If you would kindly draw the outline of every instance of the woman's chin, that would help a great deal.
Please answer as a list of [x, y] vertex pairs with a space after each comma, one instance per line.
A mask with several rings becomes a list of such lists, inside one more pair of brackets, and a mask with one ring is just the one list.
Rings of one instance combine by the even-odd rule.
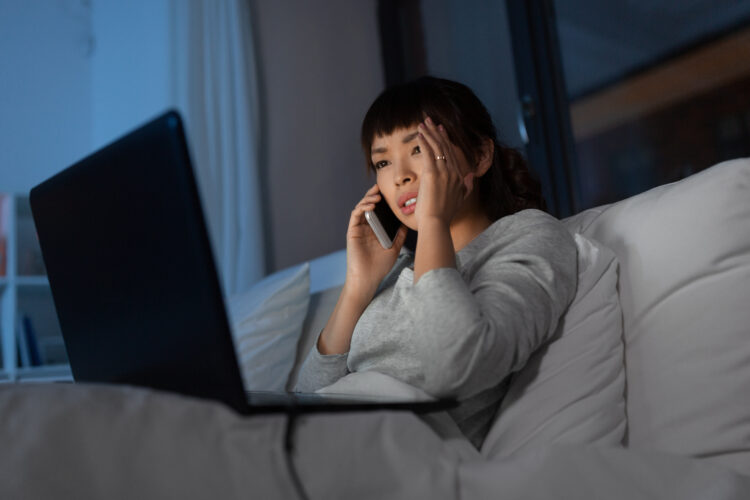
[[406, 215], [400, 213], [397, 217], [401, 223], [409, 229], [416, 231], [418, 226], [416, 218], [414, 213]]

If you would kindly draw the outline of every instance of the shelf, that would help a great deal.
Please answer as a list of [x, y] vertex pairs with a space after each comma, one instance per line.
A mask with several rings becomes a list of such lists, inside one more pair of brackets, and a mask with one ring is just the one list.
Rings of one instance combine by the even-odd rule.
[[17, 287], [49, 287], [49, 282], [47, 276], [17, 276], [15, 279]]
[[[67, 358], [56, 312], [39, 245], [28, 197], [24, 194], [0, 194], [0, 270], [3, 274], [0, 278], [0, 343], [2, 347], [0, 378], [1, 382], [72, 380], [70, 369], [66, 364]], [[30, 366], [32, 352], [38, 352], [41, 361], [46, 363], [39, 366]]]
[[63, 382], [73, 381], [73, 377], [69, 365], [58, 364], [56, 365], [45, 365], [33, 367], [19, 367], [16, 372], [16, 380], [20, 382], [48, 382], [65, 381]]

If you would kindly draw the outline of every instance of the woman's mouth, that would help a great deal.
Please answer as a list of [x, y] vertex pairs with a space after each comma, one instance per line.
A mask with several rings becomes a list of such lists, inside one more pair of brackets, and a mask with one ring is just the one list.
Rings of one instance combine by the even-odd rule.
[[404, 204], [401, 206], [401, 210], [404, 215], [408, 215], [413, 213], [415, 211], [416, 207], [417, 198], [416, 196], [406, 200]]

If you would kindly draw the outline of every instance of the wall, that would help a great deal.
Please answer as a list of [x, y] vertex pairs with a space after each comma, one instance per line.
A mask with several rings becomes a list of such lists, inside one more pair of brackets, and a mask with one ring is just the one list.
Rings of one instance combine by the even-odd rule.
[[127, 2], [116, 0], [92, 0], [92, 33], [94, 44], [91, 62], [91, 151], [98, 149], [124, 133], [164, 111], [172, 102], [170, 83], [170, 33], [168, 0], [131, 0]]
[[[359, 129], [364, 112], [383, 87], [375, 0], [359, 1], [336, 0], [320, 3], [293, 0], [274, 2], [256, 0], [252, 3], [260, 65], [268, 232], [269, 272], [343, 248], [350, 211], [375, 179], [367, 176], [359, 144]], [[0, 87], [0, 191], [24, 191], [165, 109], [173, 101], [169, 81], [169, 0], [137, 0], [126, 3], [110, 0], [41, 0], [33, 2], [0, 1], [0, 60], [3, 70]]]
[[268, 210], [270, 270], [277, 269], [343, 248], [350, 212], [370, 185], [374, 184], [374, 177], [368, 178], [359, 144], [359, 131], [364, 113], [384, 85], [377, 27], [376, 0], [333, 0], [322, 2], [299, 0], [276, 1], [254, 0], [252, 4], [261, 72], [261, 95], [264, 101], [262, 133], [264, 138]]
[[422, 0], [422, 28], [424, 32], [428, 71], [435, 76], [457, 80], [469, 86], [483, 102], [492, 116], [498, 131], [499, 139], [509, 145], [518, 148], [524, 147], [517, 127], [518, 99], [511, 43], [505, 2], [487, 2], [482, 0]]
[[28, 192], [30, 188], [168, 107], [170, 102], [168, 45], [169, 27], [167, 0], [136, 0], [125, 3], [113, 0], [37, 0], [29, 2], [0, 0], [0, 110], [0, 192]]
[[85, 155], [90, 148], [92, 126], [91, 119], [91, 12], [81, 0], [38, 0], [29, 2], [10, 0], [0, 0], [0, 192], [26, 193], [35, 185]]

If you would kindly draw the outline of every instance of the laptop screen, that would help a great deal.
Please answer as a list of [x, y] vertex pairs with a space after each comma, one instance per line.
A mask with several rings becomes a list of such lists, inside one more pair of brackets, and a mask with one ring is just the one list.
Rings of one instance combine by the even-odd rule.
[[172, 110], [116, 141], [31, 189], [30, 201], [53, 296], [74, 378], [78, 381], [125, 383], [221, 400], [238, 409], [246, 404], [222, 295], [180, 117]]

